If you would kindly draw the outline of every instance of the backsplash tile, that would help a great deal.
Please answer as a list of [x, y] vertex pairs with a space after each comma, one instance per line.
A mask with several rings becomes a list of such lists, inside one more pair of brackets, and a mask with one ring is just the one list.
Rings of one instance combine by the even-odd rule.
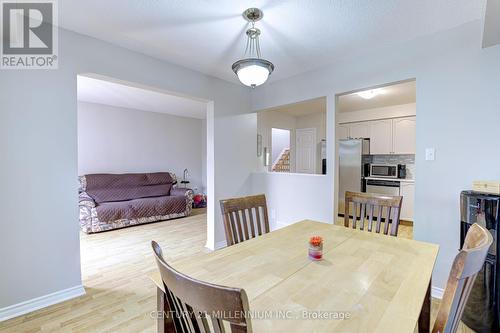
[[383, 164], [415, 164], [415, 155], [399, 155], [392, 154], [388, 155], [371, 155], [372, 161], [372, 163]]
[[370, 163], [383, 164], [406, 164], [407, 175], [406, 178], [409, 179], [414, 179], [415, 171], [415, 155], [411, 154], [407, 155], [398, 155], [393, 154], [389, 155], [370, 155]]

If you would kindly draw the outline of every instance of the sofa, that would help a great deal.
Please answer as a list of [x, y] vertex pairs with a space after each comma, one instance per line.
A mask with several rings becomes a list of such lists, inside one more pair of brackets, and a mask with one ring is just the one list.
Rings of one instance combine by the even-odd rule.
[[157, 173], [109, 174], [90, 174], [79, 177], [79, 217], [81, 229], [86, 233], [93, 233], [153, 222], [188, 216], [191, 212], [193, 200], [193, 190], [178, 187], [174, 173], [164, 172]]

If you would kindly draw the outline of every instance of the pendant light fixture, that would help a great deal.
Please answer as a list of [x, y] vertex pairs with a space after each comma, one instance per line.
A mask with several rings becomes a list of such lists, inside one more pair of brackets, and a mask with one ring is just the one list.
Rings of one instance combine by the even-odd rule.
[[244, 58], [236, 62], [232, 65], [232, 69], [242, 84], [254, 88], [266, 82], [269, 76], [274, 71], [274, 65], [269, 61], [261, 58], [259, 39], [261, 32], [258, 28], [255, 27], [255, 23], [263, 18], [263, 12], [257, 8], [250, 8], [243, 12], [243, 16], [247, 21], [251, 23], [251, 27], [246, 31], [247, 39]]

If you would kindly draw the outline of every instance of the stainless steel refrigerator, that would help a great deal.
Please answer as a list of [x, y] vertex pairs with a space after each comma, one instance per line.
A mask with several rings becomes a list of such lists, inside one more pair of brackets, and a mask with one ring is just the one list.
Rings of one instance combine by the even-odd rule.
[[344, 140], [339, 140], [339, 194], [338, 201], [339, 207], [338, 214], [344, 214], [345, 200], [345, 191], [362, 192], [363, 188], [364, 174], [364, 170], [363, 155], [369, 155], [370, 151], [369, 146], [369, 139], [346, 139]]

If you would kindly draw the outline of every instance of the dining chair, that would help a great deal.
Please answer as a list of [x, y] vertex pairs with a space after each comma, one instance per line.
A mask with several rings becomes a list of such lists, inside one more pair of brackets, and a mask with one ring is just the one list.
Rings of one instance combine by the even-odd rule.
[[228, 332], [235, 333], [252, 332], [249, 310], [248, 298], [244, 289], [221, 286], [197, 280], [181, 273], [172, 268], [163, 258], [161, 247], [153, 240], [152, 247], [161, 276], [163, 282], [166, 302], [164, 315], [168, 316], [162, 331], [170, 333], [224, 333]]
[[452, 333], [456, 332], [471, 290], [477, 275], [484, 263], [490, 247], [493, 241], [491, 233], [475, 222], [469, 229], [466, 236], [463, 247], [454, 260], [443, 296], [441, 301], [433, 328], [431, 333]]
[[[374, 230], [377, 234], [381, 232], [386, 235], [390, 232], [390, 236], [397, 236], [400, 219], [400, 215], [402, 200], [402, 196], [391, 196], [379, 194], [352, 192], [346, 191], [345, 198], [344, 225], [349, 228], [350, 215], [352, 218], [352, 226], [355, 230], [359, 221], [359, 230], [365, 230], [365, 220], [367, 220], [367, 230], [372, 232], [374, 222], [375, 224]], [[352, 214], [350, 214], [350, 208], [352, 205]], [[382, 222], [385, 222], [382, 228]]]
[[267, 207], [265, 194], [249, 196], [244, 197], [220, 200], [221, 211], [223, 216], [227, 247], [256, 237], [269, 232], [269, 224]]

